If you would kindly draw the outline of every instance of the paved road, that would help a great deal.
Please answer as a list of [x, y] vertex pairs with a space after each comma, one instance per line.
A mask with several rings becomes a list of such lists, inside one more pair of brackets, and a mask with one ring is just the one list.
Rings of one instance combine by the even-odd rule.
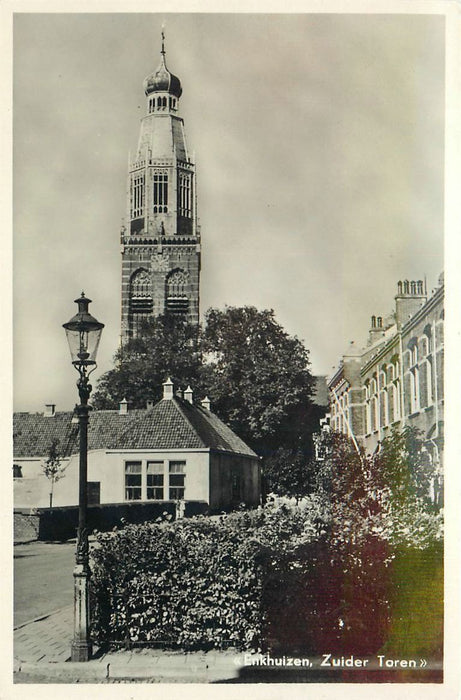
[[20, 625], [39, 616], [44, 615], [66, 606], [73, 605], [73, 570], [75, 558], [75, 542], [67, 543], [50, 543], [35, 542], [28, 544], [14, 546], [14, 627]]

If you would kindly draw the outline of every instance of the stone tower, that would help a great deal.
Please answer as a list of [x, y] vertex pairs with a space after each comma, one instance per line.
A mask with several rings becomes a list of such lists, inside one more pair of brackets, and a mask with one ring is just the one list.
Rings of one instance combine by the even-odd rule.
[[164, 35], [162, 31], [162, 44], [160, 64], [156, 70], [143, 81], [146, 98], [146, 112], [142, 118], [138, 146], [134, 161], [128, 163], [127, 222], [121, 229], [122, 273], [121, 328], [122, 343], [136, 336], [144, 320], [164, 313], [182, 315], [191, 323], [198, 324], [199, 315], [200, 235], [197, 223], [195, 167], [187, 148], [183, 120], [178, 114], [178, 105], [182, 90], [180, 80], [168, 70], [165, 58]]

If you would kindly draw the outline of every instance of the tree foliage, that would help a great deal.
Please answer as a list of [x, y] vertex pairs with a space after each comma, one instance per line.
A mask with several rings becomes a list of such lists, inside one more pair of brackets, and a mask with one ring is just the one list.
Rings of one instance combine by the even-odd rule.
[[162, 396], [162, 384], [169, 376], [177, 387], [198, 386], [201, 364], [201, 355], [199, 341], [199, 331], [196, 326], [188, 324], [180, 317], [165, 315], [146, 321], [139, 336], [130, 340], [117, 351], [114, 357], [115, 367], [100, 378], [92, 403], [96, 409], [114, 409], [125, 397], [132, 408], [145, 408], [147, 401], [159, 401]]
[[211, 309], [207, 312], [202, 348], [207, 360], [204, 368], [203, 383], [218, 415], [239, 435], [263, 456], [272, 453], [277, 447], [288, 447], [294, 449], [307, 443], [310, 431], [311, 399], [314, 381], [309, 369], [309, 358], [307, 350], [298, 338], [290, 336], [276, 321], [272, 310], [258, 311], [254, 306], [228, 307], [223, 310]]
[[313, 476], [307, 455], [301, 448], [292, 449], [285, 447], [280, 447], [265, 459], [263, 467], [264, 487], [265, 491], [279, 495], [299, 498], [310, 492]]
[[42, 465], [42, 470], [47, 479], [50, 481], [50, 508], [52, 507], [54, 484], [65, 476], [65, 470], [67, 466], [62, 464], [62, 457], [59, 445], [59, 440], [56, 438], [51, 441], [48, 451], [48, 456]]

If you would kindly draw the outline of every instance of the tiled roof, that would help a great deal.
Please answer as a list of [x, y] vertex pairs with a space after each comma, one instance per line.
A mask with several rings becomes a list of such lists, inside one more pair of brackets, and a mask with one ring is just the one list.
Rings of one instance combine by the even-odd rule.
[[51, 417], [46, 417], [42, 414], [18, 413], [13, 414], [13, 442], [14, 457], [18, 458], [25, 457], [47, 457], [52, 443], [57, 439], [59, 451], [64, 457], [76, 451], [75, 446], [78, 442], [78, 425], [71, 423], [72, 412], [60, 412]]
[[[254, 452], [214, 414], [207, 410], [176, 397], [172, 399], [163, 399], [150, 409], [133, 410], [122, 416], [118, 411], [95, 411], [90, 413], [88, 433], [88, 449], [159, 449], [166, 450], [208, 448], [223, 451], [255, 456]], [[46, 417], [42, 414], [16, 413], [13, 418], [14, 458], [37, 457], [47, 457], [52, 440], [57, 440], [63, 456], [77, 453], [79, 448], [78, 437], [78, 424], [72, 423], [73, 412], [58, 412], [54, 416]]]
[[248, 447], [244, 441], [240, 438], [224, 423], [214, 414], [205, 408], [193, 405], [188, 402], [175, 399], [183, 412], [196, 431], [200, 435], [207, 446], [213, 449], [249, 455], [256, 456], [254, 452]]
[[254, 456], [256, 455], [243, 441], [214, 414], [202, 407], [195, 406], [184, 400], [176, 397], [172, 399], [163, 399], [137, 419], [112, 442], [110, 448], [137, 449], [189, 449], [206, 448]]

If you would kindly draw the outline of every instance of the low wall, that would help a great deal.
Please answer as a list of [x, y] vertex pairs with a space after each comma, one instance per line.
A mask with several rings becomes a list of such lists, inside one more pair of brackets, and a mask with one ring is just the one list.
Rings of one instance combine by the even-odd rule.
[[13, 523], [14, 543], [30, 542], [38, 539], [40, 521], [40, 517], [36, 514], [28, 510], [23, 512], [15, 510]]
[[[172, 501], [162, 502], [138, 502], [92, 505], [88, 506], [87, 513], [87, 525], [90, 533], [95, 530], [108, 531], [116, 527], [122, 527], [124, 523], [138, 523], [154, 521], [158, 518], [163, 518], [165, 513], [171, 515], [174, 521], [176, 514], [176, 502]], [[17, 541], [16, 532], [27, 530], [36, 533], [36, 539], [42, 540], [61, 541], [75, 537], [78, 524], [78, 506], [62, 506], [50, 508], [40, 508], [32, 510], [20, 509], [15, 509], [15, 541]], [[185, 501], [184, 517], [208, 513], [208, 503], [199, 501]]]

